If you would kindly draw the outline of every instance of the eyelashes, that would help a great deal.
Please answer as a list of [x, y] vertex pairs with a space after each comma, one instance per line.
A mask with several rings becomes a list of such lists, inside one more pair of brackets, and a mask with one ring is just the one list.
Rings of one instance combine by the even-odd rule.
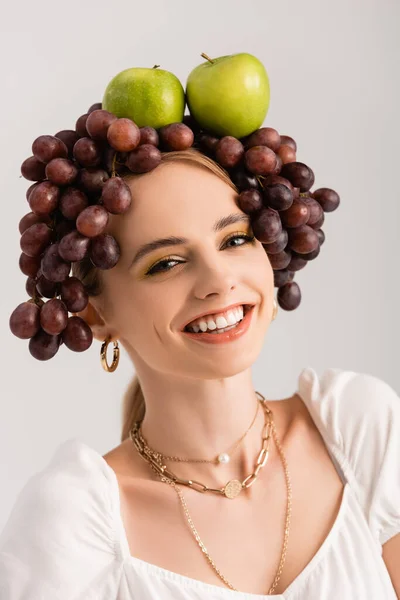
[[[172, 257], [167, 257], [158, 262], [145, 272], [145, 276], [152, 276], [158, 273], [170, 271], [173, 267], [167, 268], [160, 268], [160, 266], [165, 265], [170, 263], [183, 264], [184, 261], [180, 261], [177, 259]], [[225, 242], [224, 246], [233, 240], [237, 240], [241, 239], [244, 240], [244, 243], [233, 246], [230, 248], [241, 247], [250, 244], [254, 243], [256, 239], [254, 235], [250, 235], [242, 232], [237, 232], [231, 235]]]

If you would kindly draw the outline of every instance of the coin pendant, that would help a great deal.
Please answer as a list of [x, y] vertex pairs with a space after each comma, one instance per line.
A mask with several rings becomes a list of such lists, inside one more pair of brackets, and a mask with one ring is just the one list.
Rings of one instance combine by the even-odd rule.
[[230, 480], [226, 485], [224, 489], [224, 493], [226, 497], [232, 499], [238, 496], [242, 489], [242, 484], [240, 481], [236, 480]]

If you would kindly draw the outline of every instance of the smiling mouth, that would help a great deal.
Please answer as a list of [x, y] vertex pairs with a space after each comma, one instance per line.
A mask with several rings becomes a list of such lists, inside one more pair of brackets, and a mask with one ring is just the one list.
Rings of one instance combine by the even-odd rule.
[[[246, 315], [255, 305], [253, 304], [244, 304], [240, 306], [244, 307], [243, 308], [243, 318], [231, 325], [229, 325], [223, 328], [217, 328], [213, 330], [208, 329], [204, 332], [200, 331], [198, 332], [199, 334], [204, 333], [215, 335], [222, 333], [235, 328], [242, 322]], [[195, 333], [191, 327], [193, 327], [188, 323], [183, 330], [184, 332]], [[203, 319], [207, 321], [206, 317]]]

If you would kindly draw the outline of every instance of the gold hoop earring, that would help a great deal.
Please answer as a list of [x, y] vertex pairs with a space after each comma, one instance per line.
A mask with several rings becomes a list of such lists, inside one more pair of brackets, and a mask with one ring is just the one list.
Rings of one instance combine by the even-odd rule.
[[111, 343], [111, 337], [107, 337], [104, 341], [101, 346], [100, 355], [102, 367], [108, 372], [112, 372], [115, 371], [118, 365], [119, 361], [120, 351], [118, 341], [113, 341], [113, 359], [111, 365], [108, 364], [107, 359], [107, 351], [109, 343]]
[[274, 297], [273, 306], [272, 320], [275, 320], [276, 317], [278, 312], [278, 305], [276, 300]]

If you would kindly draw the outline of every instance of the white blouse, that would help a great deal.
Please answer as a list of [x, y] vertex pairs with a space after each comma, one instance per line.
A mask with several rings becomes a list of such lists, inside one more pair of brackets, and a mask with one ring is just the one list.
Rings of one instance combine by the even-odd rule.
[[345, 484], [340, 510], [328, 536], [310, 562], [282, 594], [262, 595], [247, 593], [208, 583], [173, 572], [130, 555], [120, 511], [118, 482], [114, 472], [100, 454], [77, 438], [69, 439], [60, 445], [46, 467], [30, 478], [20, 493], [0, 538], [0, 600], [211, 600], [264, 600], [268, 598], [291, 600], [350, 600], [361, 599], [388, 600], [397, 598], [382, 556], [382, 545], [400, 531], [400, 398], [388, 384], [375, 376], [334, 368], [326, 369], [320, 377], [310, 366], [302, 370], [298, 379], [298, 392], [308, 409]]

